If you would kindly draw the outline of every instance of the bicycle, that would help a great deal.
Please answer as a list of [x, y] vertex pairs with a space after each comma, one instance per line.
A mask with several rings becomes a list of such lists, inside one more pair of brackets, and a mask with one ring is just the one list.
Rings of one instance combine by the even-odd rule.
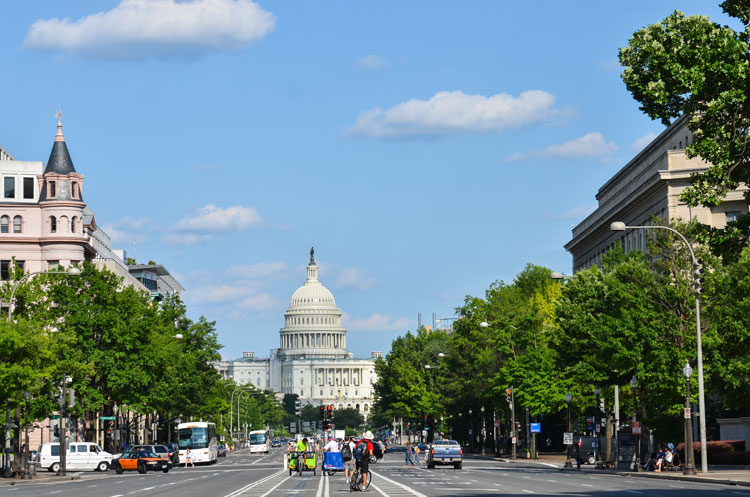
[[371, 471], [367, 470], [367, 485], [363, 489], [363, 475], [361, 472], [360, 468], [356, 467], [355, 468], [350, 480], [350, 491], [362, 491], [368, 488], [372, 481], [372, 476]]

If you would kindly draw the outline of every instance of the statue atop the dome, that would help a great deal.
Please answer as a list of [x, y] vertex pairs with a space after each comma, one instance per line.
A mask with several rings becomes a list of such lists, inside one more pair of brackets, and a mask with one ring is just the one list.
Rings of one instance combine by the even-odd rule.
[[310, 262], [311, 264], [315, 264], [314, 257], [314, 247], [311, 247], [310, 254]]

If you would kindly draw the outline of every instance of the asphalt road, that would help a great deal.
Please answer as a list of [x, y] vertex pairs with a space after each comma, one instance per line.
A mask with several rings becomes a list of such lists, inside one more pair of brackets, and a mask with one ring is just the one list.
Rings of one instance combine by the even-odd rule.
[[[612, 475], [594, 475], [568, 471], [533, 463], [500, 463], [487, 460], [466, 458], [462, 471], [447, 467], [430, 470], [403, 466], [403, 453], [390, 453], [385, 460], [370, 466], [374, 481], [367, 493], [384, 497], [420, 497], [529, 496], [615, 497], [620, 496], [689, 497], [750, 496], [750, 487], [735, 487], [723, 485], [625, 477]], [[53, 496], [90, 497], [159, 496], [190, 497], [236, 497], [241, 496], [264, 497], [336, 497], [350, 492], [342, 474], [338, 473], [332, 477], [308, 474], [290, 476], [283, 468], [282, 452], [278, 448], [267, 456], [232, 454], [215, 465], [173, 469], [167, 474], [158, 472], [141, 475], [134, 472], [118, 475], [111, 471], [104, 473], [80, 473], [81, 479], [61, 481], [55, 478], [47, 478], [43, 481], [13, 485], [0, 484], [0, 497]]]

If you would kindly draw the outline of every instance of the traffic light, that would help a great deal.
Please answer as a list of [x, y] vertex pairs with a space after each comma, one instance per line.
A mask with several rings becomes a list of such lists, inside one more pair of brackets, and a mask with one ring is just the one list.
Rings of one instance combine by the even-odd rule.
[[512, 401], [512, 389], [510, 388], [506, 388], [505, 393], [506, 391], [506, 401], [510, 404]]
[[521, 424], [520, 422], [516, 422], [516, 430], [520, 432], [521, 428]]
[[324, 406], [320, 406], [320, 412], [319, 416], [321, 421], [324, 421], [326, 418], [326, 407]]
[[295, 400], [295, 414], [298, 416], [302, 415], [301, 414], [301, 401], [299, 400]]
[[694, 273], [695, 289], [696, 295], [700, 295], [703, 293], [704, 273], [705, 271], [702, 262], [699, 258], [695, 267]]
[[333, 405], [328, 405], [327, 408], [328, 419], [330, 420], [332, 419]]

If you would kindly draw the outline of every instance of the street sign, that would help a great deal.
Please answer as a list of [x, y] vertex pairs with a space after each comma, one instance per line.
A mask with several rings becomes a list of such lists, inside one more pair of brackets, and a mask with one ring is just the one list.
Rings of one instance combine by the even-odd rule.
[[115, 417], [113, 416], [100, 416], [100, 420], [107, 421], [111, 421], [115, 420]]
[[637, 435], [637, 434], [641, 434], [641, 423], [639, 422], [633, 422], [632, 427], [632, 434]]
[[564, 432], [563, 444], [566, 445], [573, 445], [573, 433], [571, 432]]
[[60, 415], [51, 415], [48, 417], [52, 420], [59, 419], [60, 417]]
[[687, 408], [684, 408], [684, 418], [686, 419], [690, 419], [691, 417], [691, 410], [688, 406]]
[[595, 426], [595, 429], [596, 433], [600, 433], [601, 431], [601, 425], [597, 423]]
[[592, 416], [587, 416], [586, 419], [586, 427], [587, 431], [593, 431], [594, 429], [594, 417]]
[[530, 423], [530, 433], [541, 433], [541, 423]]
[[512, 437], [512, 444], [516, 444], [517, 442], [516, 437]]

